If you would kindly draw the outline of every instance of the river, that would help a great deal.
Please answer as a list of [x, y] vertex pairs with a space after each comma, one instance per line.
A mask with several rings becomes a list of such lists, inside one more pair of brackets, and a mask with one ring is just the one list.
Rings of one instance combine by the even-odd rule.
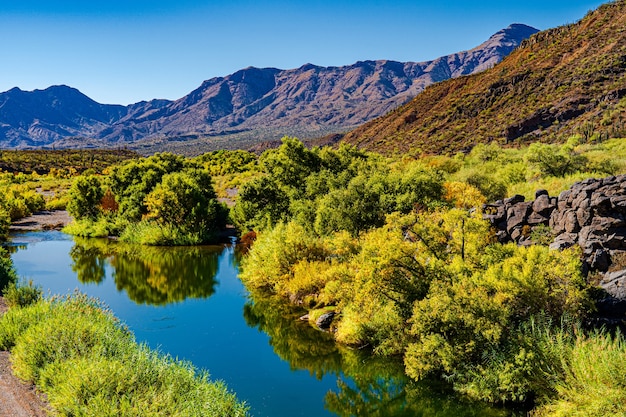
[[134, 333], [137, 341], [160, 351], [191, 362], [197, 367], [209, 370], [212, 378], [221, 380], [250, 406], [252, 416], [260, 417], [303, 416], [309, 417], [330, 416], [512, 416], [516, 412], [464, 401], [436, 384], [410, 383], [403, 374], [401, 361], [372, 357], [369, 353], [336, 345], [330, 336], [297, 319], [304, 313], [271, 298], [252, 299], [238, 278], [238, 255], [231, 245], [173, 248], [131, 246], [102, 239], [79, 239], [54, 231], [13, 234], [9, 247], [18, 275], [41, 287], [45, 294], [64, 294], [77, 290], [102, 300]]

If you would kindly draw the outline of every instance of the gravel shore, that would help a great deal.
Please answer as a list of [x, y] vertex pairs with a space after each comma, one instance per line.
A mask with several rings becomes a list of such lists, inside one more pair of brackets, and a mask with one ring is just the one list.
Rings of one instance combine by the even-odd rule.
[[10, 228], [11, 231], [30, 231], [53, 230], [59, 230], [61, 229], [71, 222], [72, 218], [66, 211], [60, 210], [53, 211], [43, 211], [35, 213], [28, 217], [23, 218], [13, 222]]

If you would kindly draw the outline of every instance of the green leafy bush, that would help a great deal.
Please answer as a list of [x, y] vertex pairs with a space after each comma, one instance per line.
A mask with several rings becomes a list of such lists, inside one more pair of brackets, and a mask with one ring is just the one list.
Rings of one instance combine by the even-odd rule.
[[225, 388], [223, 383], [209, 381], [208, 374], [196, 370], [190, 364], [173, 359], [136, 344], [127, 329], [98, 302], [83, 295], [77, 294], [66, 298], [43, 300], [24, 308], [11, 308], [0, 320], [0, 349], [11, 349], [14, 373], [22, 378], [35, 382], [46, 396], [56, 415], [65, 416], [87, 415], [112, 416], [212, 415], [239, 417], [247, 415], [247, 407]]
[[556, 177], [561, 177], [578, 171], [584, 168], [588, 160], [584, 156], [576, 152], [572, 146], [568, 144], [564, 145], [551, 145], [539, 143], [534, 143], [530, 145], [526, 154], [526, 161], [531, 164], [537, 167], [543, 175], [548, 175]]
[[[590, 305], [577, 253], [570, 251], [552, 251], [542, 246], [513, 247], [510, 256], [470, 275], [461, 275], [450, 281], [436, 281], [431, 285], [428, 297], [415, 304], [410, 332], [414, 339], [406, 351], [405, 362], [408, 374], [417, 380], [429, 375], [455, 375], [453, 382], [460, 381], [463, 386], [473, 383], [472, 375], [485, 379], [476, 367], [485, 362], [483, 356], [485, 352], [495, 352], [507, 359], [489, 369], [503, 375], [515, 368], [516, 372], [526, 372], [523, 367], [532, 363], [533, 352], [530, 346], [520, 343], [509, 344], [509, 339], [515, 338], [515, 329], [533, 316], [544, 314], [553, 320], [558, 320], [565, 314], [575, 317], [583, 313]], [[494, 392], [479, 391], [481, 397], [494, 401], [523, 401], [532, 395], [532, 390], [525, 386], [526, 381], [511, 374], [510, 384], [494, 384]]]
[[18, 278], [14, 268], [12, 260], [7, 252], [5, 248], [0, 248], [0, 294], [2, 294], [6, 287], [11, 284], [16, 283]]
[[108, 176], [100, 178], [92, 175], [77, 177], [69, 191], [67, 209], [75, 219], [74, 223], [65, 228], [66, 233], [92, 237], [119, 236], [127, 241], [150, 245], [188, 245], [204, 243], [215, 240], [226, 224], [228, 212], [225, 206], [218, 202], [210, 174], [196, 163], [181, 156], [164, 153], [141, 159], [128, 161], [121, 165], [112, 167]]

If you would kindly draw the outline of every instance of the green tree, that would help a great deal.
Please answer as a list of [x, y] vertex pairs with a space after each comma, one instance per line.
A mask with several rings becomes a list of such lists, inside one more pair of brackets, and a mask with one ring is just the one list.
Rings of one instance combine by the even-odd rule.
[[184, 157], [168, 153], [158, 153], [150, 157], [127, 162], [112, 169], [108, 179], [108, 183], [119, 205], [118, 214], [129, 221], [139, 221], [146, 212], [144, 201], [146, 197], [162, 179], [163, 175], [174, 172], [178, 172], [189, 166], [197, 166], [186, 161]]
[[320, 169], [321, 161], [318, 155], [314, 152], [307, 149], [298, 139], [290, 137], [284, 137], [282, 140], [282, 145], [275, 151], [264, 153], [260, 161], [265, 172], [269, 174], [279, 183], [297, 189], [303, 189], [305, 178], [312, 173]]
[[199, 233], [207, 238], [214, 235], [225, 226], [227, 210], [217, 201], [209, 173], [199, 169], [182, 171], [166, 174], [162, 177], [162, 181], [145, 197], [145, 204], [147, 212], [146, 218], [161, 224], [178, 227], [185, 231]]
[[5, 240], [7, 239], [11, 223], [11, 219], [8, 205], [6, 199], [4, 195], [0, 194], [0, 240]]
[[557, 177], [562, 177], [568, 174], [574, 173], [584, 168], [587, 161], [586, 157], [575, 152], [574, 147], [569, 144], [561, 145], [553, 145], [538, 143], [534, 143], [529, 146], [526, 156], [526, 161], [539, 169], [542, 174]]
[[76, 219], [90, 219], [95, 220], [100, 213], [99, 205], [104, 193], [100, 179], [95, 176], [79, 176], [74, 181], [69, 191], [69, 200], [67, 206], [67, 211]]
[[376, 188], [376, 181], [369, 181], [364, 175], [353, 178], [348, 187], [334, 190], [325, 196], [321, 198], [316, 214], [314, 226], [316, 232], [321, 235], [328, 235], [336, 231], [345, 230], [355, 235], [372, 227], [381, 226], [384, 222], [384, 212], [380, 205], [380, 193]]
[[16, 283], [18, 278], [14, 268], [12, 260], [7, 252], [5, 248], [0, 248], [0, 295], [2, 294], [6, 287], [10, 284]]
[[267, 176], [263, 176], [255, 179], [243, 186], [239, 194], [237, 203], [233, 210], [232, 215], [233, 219], [238, 227], [244, 230], [262, 230], [271, 227], [279, 222], [288, 218], [290, 200], [288, 195], [282, 187], [272, 178]]

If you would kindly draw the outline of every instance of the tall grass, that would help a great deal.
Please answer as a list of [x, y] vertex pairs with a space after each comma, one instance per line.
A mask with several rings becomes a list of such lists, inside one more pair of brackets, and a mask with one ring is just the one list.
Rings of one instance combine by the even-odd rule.
[[564, 316], [558, 326], [547, 314], [539, 314], [520, 324], [518, 331], [510, 335], [502, 345], [483, 352], [483, 360], [480, 365], [469, 368], [465, 373], [461, 372], [451, 378], [457, 390], [473, 398], [494, 403], [543, 401], [548, 401], [556, 395], [556, 386], [564, 379], [566, 359], [571, 356], [573, 342], [581, 328], [572, 320]]
[[535, 416], [584, 416], [588, 417], [621, 416], [626, 415], [626, 342], [623, 335], [619, 333], [613, 336], [603, 332], [596, 332], [589, 336], [579, 336], [574, 344], [571, 355], [565, 359], [565, 376], [556, 386], [557, 396], [556, 400], [541, 407], [535, 411]]
[[11, 308], [0, 320], [0, 349], [11, 349], [14, 374], [24, 379], [34, 382], [46, 396], [58, 416], [246, 416], [247, 408], [220, 382], [211, 382], [205, 372], [198, 372], [192, 365], [155, 352], [144, 346], [137, 344], [129, 330], [98, 302], [79, 293], [63, 298], [45, 299], [25, 308]]

